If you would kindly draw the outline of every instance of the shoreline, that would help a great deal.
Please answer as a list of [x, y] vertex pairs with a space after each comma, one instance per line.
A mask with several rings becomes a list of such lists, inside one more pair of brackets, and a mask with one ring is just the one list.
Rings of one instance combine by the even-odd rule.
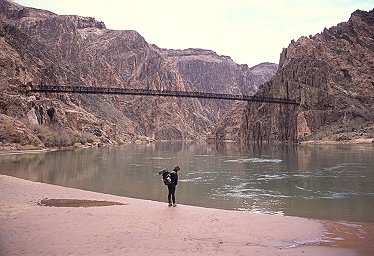
[[[328, 222], [303, 218], [224, 210], [183, 205], [170, 208], [165, 203], [110, 195], [30, 181], [0, 174], [0, 185], [2, 192], [0, 199], [0, 250], [2, 255], [152, 255], [286, 255], [294, 256], [299, 255], [372, 255], [374, 248], [369, 242], [366, 249], [354, 242], [352, 238], [345, 238], [343, 233], [349, 232], [354, 225], [342, 225], [347, 229], [342, 233], [339, 223]], [[40, 205], [41, 200], [46, 198], [51, 199], [72, 199], [115, 202], [123, 205], [84, 207], [49, 207]], [[334, 238], [350, 239], [350, 241], [334, 243]]]
[[337, 141], [325, 140], [303, 141], [298, 144], [302, 145], [310, 145], [308, 144], [317, 145], [342, 145], [365, 144], [374, 144], [374, 138], [369, 138], [367, 139], [357, 139], [347, 140]]
[[[113, 145], [110, 144], [106, 145], [100, 145], [102, 146], [92, 145], [93, 146], [87, 145], [72, 146], [57, 148], [44, 148], [32, 149], [18, 148], [15, 146], [13, 146], [13, 149], [9, 149], [9, 147], [0, 146], [0, 155], [24, 154], [33, 153], [41, 153], [58, 151], [73, 150], [78, 150], [91, 148], [95, 148], [113, 146], [122, 146], [120, 145]], [[320, 140], [302, 141], [294, 145], [304, 146], [305, 145], [346, 145], [369, 144], [374, 144], [374, 138], [367, 139], [356, 139], [344, 141], [338, 141]], [[222, 143], [240, 143], [237, 141], [232, 141], [228, 140], [226, 141], [222, 141]], [[281, 144], [288, 145], [288, 143], [275, 143], [272, 145], [278, 145]], [[156, 143], [156, 141], [150, 143]], [[139, 144], [134, 142], [133, 144]], [[126, 143], [121, 145], [127, 145]], [[164, 141], [158, 141], [161, 142], [166, 142]], [[273, 144], [269, 144], [267, 145], [271, 145]], [[210, 142], [205, 142], [208, 143]]]

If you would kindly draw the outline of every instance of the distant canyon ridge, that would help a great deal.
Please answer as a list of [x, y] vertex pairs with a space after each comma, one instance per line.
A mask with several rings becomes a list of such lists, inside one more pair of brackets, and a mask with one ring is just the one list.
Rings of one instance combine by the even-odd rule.
[[[231, 140], [267, 142], [276, 141], [296, 142], [313, 139], [323, 139], [348, 140], [354, 138], [374, 137], [373, 111], [374, 79], [374, 69], [373, 12], [355, 11], [349, 20], [314, 36], [300, 38], [281, 53], [280, 64], [262, 63], [253, 67], [237, 64], [229, 56], [220, 56], [211, 50], [196, 49], [174, 50], [161, 48], [148, 42], [134, 30], [108, 30], [103, 23], [92, 18], [72, 15], [58, 15], [48, 11], [25, 7], [7, 0], [0, 0], [0, 115], [0, 146], [11, 149], [15, 147], [34, 148], [67, 146], [77, 144], [117, 144], [138, 141], [171, 140]], [[208, 92], [219, 93], [258, 95], [301, 100], [300, 107], [275, 104], [246, 102], [236, 103], [223, 100], [191, 99], [137, 96], [26, 93], [26, 87], [40, 85], [76, 85]]]

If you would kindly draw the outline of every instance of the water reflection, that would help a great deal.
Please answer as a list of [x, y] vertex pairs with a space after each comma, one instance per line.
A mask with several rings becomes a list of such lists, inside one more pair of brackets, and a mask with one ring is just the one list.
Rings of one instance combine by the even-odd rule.
[[208, 207], [254, 211], [316, 218], [374, 222], [374, 150], [372, 145], [311, 145], [307, 146], [287, 145], [252, 145], [245, 147], [233, 143], [221, 144], [173, 143], [156, 143], [144, 145], [130, 145], [106, 148], [18, 155], [0, 155], [0, 173], [37, 181], [99, 192], [161, 201], [165, 201], [166, 189], [156, 172], [164, 168], [173, 168], [176, 164], [182, 167], [177, 193], [177, 199], [179, 203]]

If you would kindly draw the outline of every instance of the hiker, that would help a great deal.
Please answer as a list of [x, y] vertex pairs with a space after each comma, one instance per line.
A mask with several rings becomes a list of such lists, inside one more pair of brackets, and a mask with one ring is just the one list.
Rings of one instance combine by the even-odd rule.
[[170, 174], [170, 180], [171, 178], [170, 184], [167, 185], [168, 189], [168, 206], [171, 207], [171, 206], [176, 207], [175, 193], [177, 184], [178, 182], [178, 172], [180, 169], [179, 165], [178, 167], [177, 165], [172, 172]]

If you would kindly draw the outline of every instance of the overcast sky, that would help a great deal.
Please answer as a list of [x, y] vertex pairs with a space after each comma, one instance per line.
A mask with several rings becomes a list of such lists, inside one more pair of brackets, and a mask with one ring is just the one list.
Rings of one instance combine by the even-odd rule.
[[374, 8], [374, 0], [255, 0], [116, 0], [14, 0], [19, 4], [51, 11], [58, 14], [73, 14], [92, 17], [104, 22], [109, 29], [128, 30], [136, 30], [143, 36], [148, 43], [152, 43], [162, 48], [176, 49], [199, 48], [214, 50], [217, 54], [230, 56], [237, 63], [253, 66], [262, 62], [271, 62], [278, 63], [281, 50], [289, 44], [292, 39], [296, 40], [301, 36], [313, 35], [340, 22], [347, 21], [353, 11], [359, 9], [368, 11]]

